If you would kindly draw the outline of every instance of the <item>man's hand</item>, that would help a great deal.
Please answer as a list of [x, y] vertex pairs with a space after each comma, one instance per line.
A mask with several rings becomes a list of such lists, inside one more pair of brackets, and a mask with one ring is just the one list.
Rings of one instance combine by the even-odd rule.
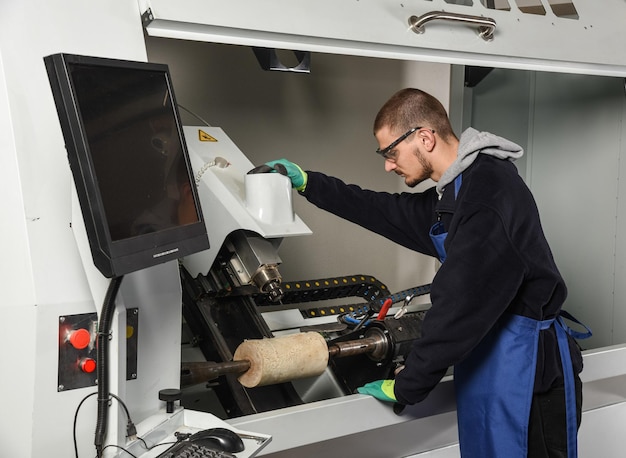
[[357, 388], [357, 391], [362, 394], [370, 395], [382, 401], [391, 402], [397, 402], [394, 392], [395, 380], [380, 380], [372, 382], [366, 384], [362, 387]]
[[306, 186], [308, 177], [306, 173], [296, 164], [291, 162], [286, 159], [273, 160], [265, 164], [270, 167], [276, 171], [282, 173], [281, 168], [285, 170], [287, 175], [290, 179], [292, 183], [292, 187], [299, 191], [303, 191]]

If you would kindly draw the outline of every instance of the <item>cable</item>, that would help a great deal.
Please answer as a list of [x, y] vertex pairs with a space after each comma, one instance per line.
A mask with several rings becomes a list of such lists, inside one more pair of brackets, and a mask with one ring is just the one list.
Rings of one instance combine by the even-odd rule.
[[156, 446], [150, 447], [148, 445], [144, 439], [140, 437], [136, 438], [143, 443], [143, 447], [147, 450], [150, 450]]
[[81, 400], [76, 409], [74, 417], [73, 430], [73, 439], [75, 455], [75, 458], [79, 458], [78, 453], [78, 447], [77, 442], [76, 431], [77, 419], [79, 411], [82, 405], [88, 398], [97, 394], [99, 393], [95, 392], [94, 392], [86, 396]]
[[112, 393], [109, 393], [110, 396], [114, 398], [119, 402], [126, 414], [128, 420], [131, 421], [131, 419], [129, 411], [126, 405], [122, 399], [118, 396]]
[[190, 114], [199, 120], [203, 122], [206, 126], [211, 127], [212, 127], [210, 123], [209, 123], [201, 117], [192, 111], [188, 109], [182, 105], [178, 104], [178, 107], [182, 109]]
[[[137, 439], [141, 441], [144, 445], [146, 449], [150, 449], [147, 444], [143, 438], [137, 437], [137, 433], [135, 425], [131, 418], [130, 413], [128, 408], [122, 399], [118, 396], [110, 392], [109, 395], [117, 400], [123, 409], [127, 417], [127, 436], [131, 439]], [[78, 414], [83, 403], [90, 397], [98, 394], [97, 391], [86, 396], [81, 400], [76, 409], [74, 417], [73, 430], [73, 439], [75, 455], [75, 458], [79, 458], [78, 453], [78, 449], [76, 433], [76, 429]]]
[[146, 450], [149, 451], [161, 446], [170, 446], [178, 443], [180, 441], [170, 442], [166, 442], [158, 443], [150, 447], [148, 447], [144, 440], [140, 438], [140, 439], [145, 445]]
[[131, 418], [130, 413], [126, 405], [122, 399], [113, 393], [109, 393], [111, 397], [115, 398], [118, 401], [125, 411], [127, 418], [127, 437], [132, 440], [137, 439], [137, 432], [136, 427], [134, 423]]
[[138, 458], [138, 457], [123, 447], [122, 447], [118, 445], [110, 444], [106, 446], [101, 450], [103, 451], [107, 448], [112, 447], [117, 448], [121, 450], [129, 455], [134, 458]]
[[115, 299], [123, 278], [122, 276], [112, 278], [109, 284], [105, 297], [100, 316], [97, 338], [97, 369], [98, 391], [98, 404], [96, 428], [94, 442], [96, 449], [96, 456], [100, 458], [102, 454], [104, 441], [106, 434], [108, 414], [109, 394], [109, 366], [108, 361], [109, 351], [109, 337], [111, 325], [115, 309]]
[[[168, 446], [173, 445], [182, 440], [187, 439], [190, 434], [176, 433], [177, 441], [173, 442], [167, 442], [157, 443], [151, 446], [150, 447], [142, 437], [137, 436], [136, 428], [132, 419], [128, 408], [123, 400], [118, 396], [109, 392], [109, 396], [117, 400], [127, 416], [127, 437], [131, 439], [140, 441], [143, 447], [148, 451], [152, 450], [160, 446]], [[79, 412], [84, 402], [89, 398], [98, 394], [98, 392], [96, 391], [85, 396], [79, 403], [74, 414], [73, 433], [73, 441], [75, 454], [75, 458], [79, 458], [76, 431], [77, 420]], [[108, 444], [102, 448], [102, 453], [106, 448], [111, 447], [118, 448], [132, 457], [137, 458], [136, 456], [124, 447], [114, 444]]]

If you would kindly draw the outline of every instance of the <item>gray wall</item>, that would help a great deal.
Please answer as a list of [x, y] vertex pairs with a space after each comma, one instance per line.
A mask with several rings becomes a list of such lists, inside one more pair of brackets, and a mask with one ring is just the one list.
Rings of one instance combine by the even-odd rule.
[[[150, 61], [167, 63], [170, 67], [179, 104], [194, 112], [213, 125], [221, 127], [255, 165], [283, 157], [299, 164], [303, 169], [318, 170], [367, 188], [392, 192], [407, 190], [403, 181], [394, 174], [385, 174], [383, 161], [374, 152], [377, 146], [372, 131], [373, 120], [380, 106], [395, 92], [406, 84], [405, 63], [399, 61], [335, 55], [312, 54], [311, 74], [263, 71], [250, 48], [147, 37], [147, 48]], [[318, 209], [296, 194], [294, 200], [295, 211], [313, 231], [313, 235], [284, 239], [279, 253], [283, 262], [280, 268], [284, 281], [311, 279], [356, 274], [373, 275], [395, 291], [430, 282], [435, 271], [435, 262], [431, 259], [405, 249], [381, 237]], [[199, 121], [182, 111], [183, 123], [197, 125]]]
[[624, 211], [626, 191], [619, 181], [623, 171], [626, 148], [622, 141], [625, 104], [623, 78], [529, 72], [496, 69], [472, 91], [472, 123], [477, 129], [494, 131], [519, 142], [527, 149], [526, 162], [519, 165], [537, 200], [545, 231], [558, 265], [568, 285], [569, 295], [565, 308], [593, 329], [594, 337], [580, 343], [586, 348], [595, 348], [626, 342], [626, 304], [624, 258], [626, 254], [624, 236], [625, 230]]

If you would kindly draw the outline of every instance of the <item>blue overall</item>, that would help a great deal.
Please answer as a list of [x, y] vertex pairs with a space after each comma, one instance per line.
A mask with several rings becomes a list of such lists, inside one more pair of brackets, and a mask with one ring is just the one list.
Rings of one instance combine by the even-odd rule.
[[[575, 332], [564, 323], [562, 317], [541, 321], [514, 314], [505, 314], [466, 359], [455, 366], [454, 371], [460, 448], [463, 458], [526, 458], [528, 451], [528, 430], [536, 368], [539, 336], [540, 331], [555, 326], [565, 382], [566, 419], [568, 458], [577, 458], [577, 425], [574, 377], [567, 336], [568, 333], [577, 338], [589, 337], [590, 331], [585, 334]], [[439, 220], [431, 229], [430, 235], [442, 264], [447, 256], [444, 246], [447, 232]], [[462, 183], [462, 175], [455, 179], [455, 200]], [[568, 313], [561, 312], [566, 318], [573, 319]]]

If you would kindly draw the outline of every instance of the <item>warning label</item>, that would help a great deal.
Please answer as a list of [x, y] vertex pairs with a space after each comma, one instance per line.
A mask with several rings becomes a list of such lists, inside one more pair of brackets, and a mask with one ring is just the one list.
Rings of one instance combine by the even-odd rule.
[[202, 130], [200, 130], [198, 131], [199, 139], [200, 141], [205, 142], [217, 142], [218, 140], [213, 137]]

